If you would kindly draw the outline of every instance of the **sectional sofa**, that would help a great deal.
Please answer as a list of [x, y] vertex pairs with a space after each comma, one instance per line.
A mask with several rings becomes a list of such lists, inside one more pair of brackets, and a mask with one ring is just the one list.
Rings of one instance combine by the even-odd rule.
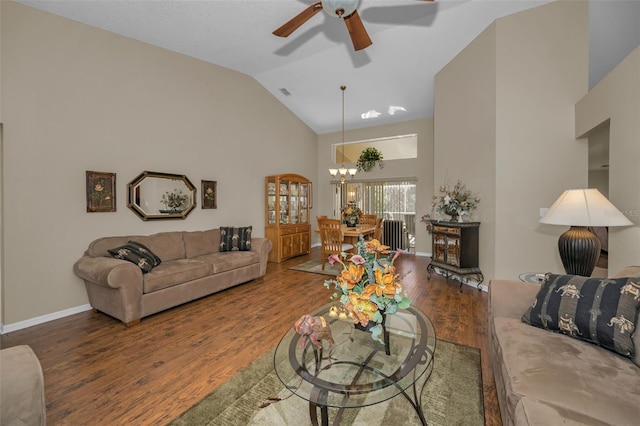
[[[640, 423], [640, 331], [634, 330], [632, 318], [617, 336], [631, 340], [624, 349], [617, 348], [627, 356], [601, 346], [609, 344], [607, 339], [600, 337], [600, 345], [584, 340], [608, 331], [585, 327], [580, 328], [565, 321], [570, 315], [561, 313], [561, 330], [555, 332], [526, 322], [522, 319], [544, 318], [549, 329], [553, 319], [553, 309], [578, 312], [585, 303], [582, 322], [606, 309], [597, 306], [597, 299], [606, 297], [603, 289], [617, 284], [612, 280], [591, 282], [596, 290], [591, 300], [585, 293], [586, 279], [557, 276], [558, 284], [545, 293], [541, 284], [506, 280], [492, 280], [489, 285], [489, 353], [494, 373], [503, 425], [636, 425]], [[640, 278], [623, 281], [623, 277], [640, 277], [640, 267], [630, 267], [610, 277], [621, 281], [632, 292], [626, 295], [635, 313], [637, 323]], [[553, 299], [564, 294], [564, 299], [554, 307]], [[607, 330], [613, 321], [598, 322]], [[616, 299], [622, 290], [616, 289], [611, 295]]]

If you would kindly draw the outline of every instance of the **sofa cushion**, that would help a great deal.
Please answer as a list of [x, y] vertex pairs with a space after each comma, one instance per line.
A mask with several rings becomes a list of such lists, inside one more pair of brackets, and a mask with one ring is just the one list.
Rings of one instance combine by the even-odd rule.
[[225, 252], [223, 253], [219, 252], [201, 256], [196, 259], [211, 264], [214, 274], [223, 272], [243, 267], [260, 262], [260, 258], [257, 252], [241, 252]]
[[210, 264], [202, 261], [191, 259], [177, 259], [172, 261], [164, 262], [152, 271], [144, 275], [143, 282], [143, 293], [148, 293], [177, 285], [189, 281], [208, 276], [212, 273], [212, 268]]
[[633, 357], [635, 350], [631, 336], [634, 331], [640, 304], [640, 297], [636, 297], [640, 289], [640, 280], [629, 278], [593, 278], [571, 275], [548, 274], [531, 306], [523, 315], [522, 320], [531, 325], [594, 343], [628, 357]]
[[[490, 324], [492, 336], [491, 356], [498, 359], [504, 381], [507, 406], [500, 409], [514, 413], [521, 398], [525, 397], [553, 404], [559, 412], [581, 413], [584, 418], [596, 419], [603, 423], [615, 425], [630, 424], [630, 419], [637, 419], [640, 402], [640, 368], [627, 358], [598, 346], [560, 334], [529, 326], [518, 319], [504, 318], [495, 318]], [[561, 417], [550, 424], [559, 424]]]
[[183, 236], [186, 258], [194, 258], [202, 255], [219, 252], [220, 234], [219, 229], [211, 229], [213, 230], [201, 231], [184, 232]]
[[137, 265], [141, 269], [143, 274], [150, 272], [157, 264], [154, 257], [145, 249], [140, 250], [140, 246], [131, 243], [127, 243], [120, 246], [108, 250], [112, 257], [119, 259], [128, 261]]
[[220, 227], [220, 252], [237, 251], [247, 251], [251, 250], [251, 240], [252, 226], [240, 227], [232, 227], [226, 226], [224, 227]]
[[151, 250], [164, 261], [168, 261], [178, 259], [182, 259], [186, 258], [183, 239], [183, 232], [165, 232], [151, 235], [132, 238], [131, 239], [143, 244]]

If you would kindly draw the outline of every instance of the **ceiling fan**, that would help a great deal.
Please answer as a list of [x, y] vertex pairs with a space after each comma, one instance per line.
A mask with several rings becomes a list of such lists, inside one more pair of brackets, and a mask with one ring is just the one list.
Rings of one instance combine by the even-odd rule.
[[[361, 50], [371, 45], [372, 43], [357, 11], [360, 0], [321, 0], [312, 4], [300, 13], [273, 32], [274, 36], [287, 37], [321, 10], [323, 10], [330, 16], [343, 19], [346, 25], [355, 50]], [[421, 1], [435, 1], [433, 0], [418, 0]]]

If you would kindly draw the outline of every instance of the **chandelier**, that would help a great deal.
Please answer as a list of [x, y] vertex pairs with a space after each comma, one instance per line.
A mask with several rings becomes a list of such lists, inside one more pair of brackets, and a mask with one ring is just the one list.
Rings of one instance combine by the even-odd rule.
[[331, 168], [329, 169], [329, 173], [333, 178], [337, 178], [339, 173], [339, 179], [341, 184], [344, 184], [346, 181], [347, 175], [354, 177], [358, 169], [352, 168], [347, 169], [344, 165], [345, 156], [344, 155], [345, 126], [345, 105], [344, 98], [345, 94], [346, 86], [343, 85], [339, 87], [342, 92], [342, 134], [341, 153], [342, 163], [339, 169]]

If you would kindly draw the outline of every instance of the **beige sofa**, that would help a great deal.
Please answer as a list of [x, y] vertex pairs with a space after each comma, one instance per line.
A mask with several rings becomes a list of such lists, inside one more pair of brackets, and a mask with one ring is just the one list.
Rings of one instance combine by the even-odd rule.
[[0, 425], [7, 426], [41, 426], [46, 425], [46, 413], [45, 390], [43, 374], [40, 362], [31, 348], [25, 345], [20, 345], [0, 350]]
[[[138, 323], [140, 319], [158, 312], [266, 275], [268, 254], [273, 244], [266, 238], [250, 238], [250, 251], [234, 251], [220, 252], [220, 229], [212, 229], [205, 231], [181, 231], [160, 233], [148, 236], [122, 236], [101, 238], [91, 242], [83, 257], [76, 262], [73, 268], [75, 274], [84, 280], [90, 304], [95, 309], [118, 319], [128, 326]], [[145, 275], [136, 264], [112, 257], [108, 250], [124, 245], [131, 240], [143, 244], [161, 259], [161, 263]]]
[[[640, 421], [640, 367], [628, 358], [588, 342], [526, 324], [521, 319], [536, 297], [541, 285], [517, 281], [492, 280], [489, 285], [489, 353], [494, 373], [503, 425], [637, 425]], [[640, 332], [635, 332], [638, 337], [634, 342], [637, 353], [640, 346]], [[619, 277], [632, 276], [628, 268]]]

